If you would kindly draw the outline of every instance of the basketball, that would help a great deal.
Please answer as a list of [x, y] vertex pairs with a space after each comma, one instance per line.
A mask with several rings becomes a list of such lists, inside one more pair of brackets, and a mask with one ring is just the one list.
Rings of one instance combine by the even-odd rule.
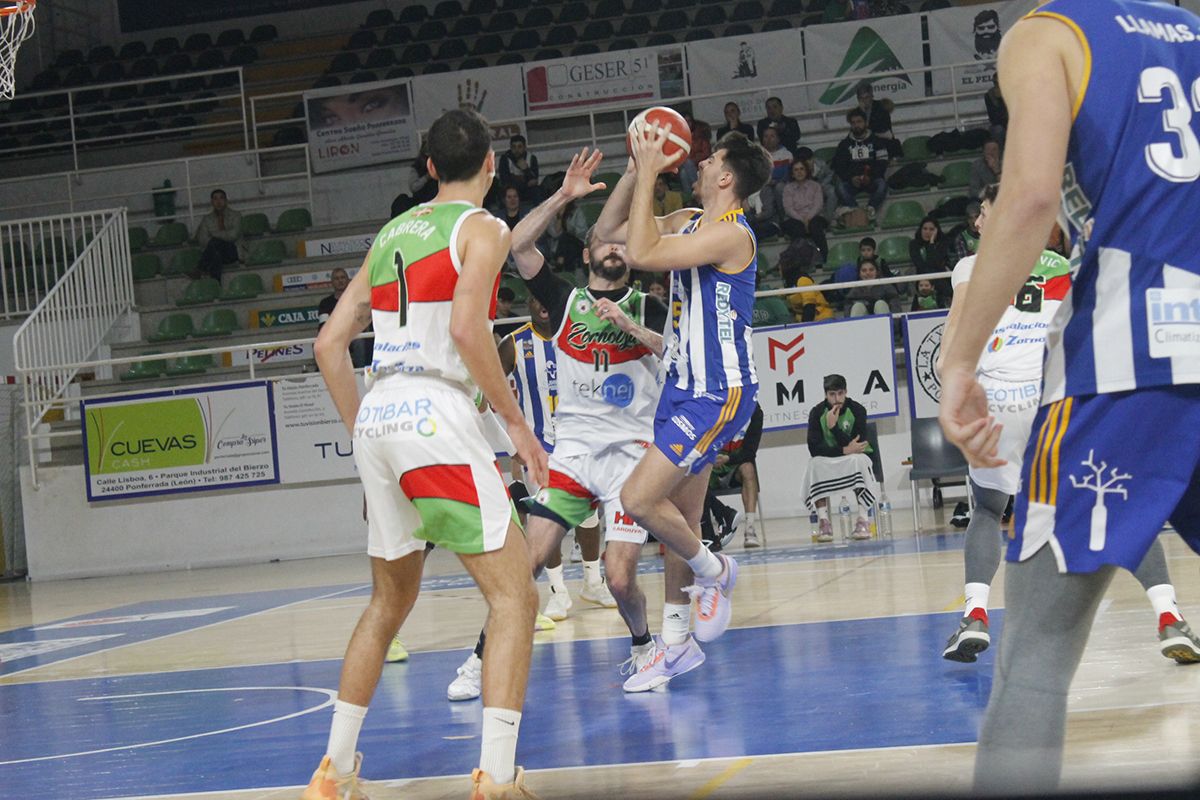
[[[626, 144], [628, 153], [632, 156], [631, 137], [640, 134], [645, 126], [657, 124], [664, 128], [669, 124], [671, 128], [663, 145], [663, 153], [669, 156], [682, 150], [685, 158], [691, 152], [691, 130], [681, 114], [670, 108], [658, 106], [649, 108], [641, 112], [630, 122]], [[677, 172], [679, 161], [669, 171]]]

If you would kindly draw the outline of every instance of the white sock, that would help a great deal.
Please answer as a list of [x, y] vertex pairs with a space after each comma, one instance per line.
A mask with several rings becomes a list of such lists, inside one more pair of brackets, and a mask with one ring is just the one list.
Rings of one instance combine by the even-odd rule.
[[982, 608], [986, 613], [988, 606], [990, 588], [989, 584], [983, 583], [965, 583], [964, 595], [966, 599], [964, 616], [968, 616], [975, 608]]
[[483, 710], [482, 727], [482, 745], [479, 769], [485, 772], [498, 784], [512, 783], [515, 779], [515, 755], [522, 713], [514, 710], [486, 706]]
[[1177, 605], [1174, 587], [1170, 584], [1159, 584], [1146, 590], [1147, 595], [1153, 607], [1156, 616], [1160, 617], [1165, 613], [1169, 613], [1178, 618], [1182, 618]]
[[368, 709], [364, 706], [360, 706], [337, 700], [334, 705], [334, 712], [327, 749], [327, 753], [330, 757], [334, 767], [341, 776], [349, 776], [354, 770], [356, 748], [358, 736]]
[[830, 517], [829, 516], [829, 507], [828, 503], [817, 507], [816, 512], [818, 519], [828, 521]]
[[717, 578], [724, 569], [724, 562], [701, 544], [698, 553], [693, 558], [685, 560], [696, 577], [710, 579]]
[[664, 603], [663, 610], [663, 620], [661, 636], [664, 643], [669, 646], [681, 644], [687, 640], [690, 632], [690, 626], [691, 608], [690, 604], [680, 604]]
[[548, 578], [552, 590], [557, 593], [566, 593], [567, 591], [563, 576], [563, 565], [556, 567], [546, 567], [544, 571]]
[[603, 578], [601, 573], [600, 560], [598, 559], [594, 561], [583, 561], [583, 569], [585, 585], [592, 587], [597, 586], [603, 583]]

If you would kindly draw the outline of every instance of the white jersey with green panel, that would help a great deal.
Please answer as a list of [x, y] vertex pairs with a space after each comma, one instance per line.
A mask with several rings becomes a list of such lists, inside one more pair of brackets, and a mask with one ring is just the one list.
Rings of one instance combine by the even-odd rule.
[[[393, 374], [415, 374], [442, 379], [458, 386], [471, 395], [476, 389], [450, 335], [452, 301], [461, 267], [458, 252], [458, 236], [464, 222], [469, 216], [487, 211], [468, 202], [454, 201], [418, 205], [387, 223], [376, 237], [368, 256], [372, 315], [375, 339], [371, 373], [377, 376]], [[489, 312], [489, 320], [495, 317], [494, 299]]]
[[[595, 453], [609, 446], [652, 439], [653, 422], [660, 388], [657, 381], [658, 359], [652, 351], [633, 337], [595, 314], [596, 299], [584, 287], [572, 292], [561, 325], [556, 333], [558, 401], [555, 413], [555, 456]], [[644, 320], [645, 294], [630, 288], [616, 304], [639, 326]]]

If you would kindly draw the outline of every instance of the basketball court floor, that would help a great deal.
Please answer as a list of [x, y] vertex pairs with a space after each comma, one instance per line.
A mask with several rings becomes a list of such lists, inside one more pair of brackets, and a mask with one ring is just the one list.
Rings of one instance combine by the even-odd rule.
[[[969, 789], [976, 736], [991, 684], [994, 649], [974, 664], [949, 663], [939, 656], [960, 615], [963, 536], [936, 519], [934, 533], [898, 532], [894, 540], [812, 545], [807, 520], [770, 520], [768, 547], [747, 552], [732, 544], [742, 563], [732, 629], [706, 648], [708, 663], [659, 692], [626, 696], [617, 667], [628, 655], [628, 638], [617, 612], [577, 604], [555, 631], [537, 634], [518, 755], [533, 788], [545, 798], [602, 796], [681, 798], [961, 792]], [[137, 797], [266, 800], [297, 797], [324, 749], [344, 645], [370, 591], [365, 555], [262, 565], [77, 581], [0, 585], [0, 796], [88, 800]], [[1138, 583], [1121, 573], [1103, 603], [1071, 696], [1064, 784], [1072, 788], [1176, 785], [1197, 778], [1200, 761], [1200, 667], [1180, 667], [1158, 652], [1154, 615]], [[438, 550], [427, 564], [423, 593], [402, 633], [412, 655], [407, 663], [387, 665], [360, 740], [371, 798], [463, 798], [479, 752], [480, 702], [449, 703], [444, 690], [473, 642], [485, 612], [480, 596], [453, 557]], [[1200, 560], [1168, 532], [1163, 539], [1184, 614], [1200, 623]], [[661, 560], [649, 545], [642, 566], [653, 631], [658, 629], [661, 604]], [[993, 640], [1003, 638], [1003, 571], [993, 594]], [[581, 570], [567, 567], [568, 584], [578, 586]]]

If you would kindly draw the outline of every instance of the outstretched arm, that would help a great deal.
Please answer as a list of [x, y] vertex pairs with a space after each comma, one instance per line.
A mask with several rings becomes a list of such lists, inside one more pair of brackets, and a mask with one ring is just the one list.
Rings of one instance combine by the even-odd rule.
[[587, 147], [573, 157], [562, 186], [558, 191], [527, 214], [512, 231], [512, 253], [522, 279], [531, 280], [542, 268], [545, 258], [535, 245], [537, 241], [554, 220], [561, 209], [574, 200], [582, 198], [594, 191], [606, 188], [603, 183], [593, 184], [591, 178], [603, 157], [599, 149], [589, 155]]
[[[629, 235], [628, 224], [636, 179], [638, 172], [635, 160], [631, 157], [628, 161], [626, 170], [607, 200], [595, 225], [596, 235], [600, 241], [617, 244], [626, 243]], [[661, 217], [653, 217], [658, 232], [663, 234], [676, 233], [690, 220], [691, 216], [701, 210], [684, 208]], [[634, 263], [639, 269], [643, 265]]]
[[663, 335], [633, 321], [616, 303], [606, 298], [601, 298], [596, 302], [595, 309], [598, 316], [603, 320], [612, 322], [622, 331], [632, 336], [654, 353], [657, 357], [661, 358], [663, 353]]

